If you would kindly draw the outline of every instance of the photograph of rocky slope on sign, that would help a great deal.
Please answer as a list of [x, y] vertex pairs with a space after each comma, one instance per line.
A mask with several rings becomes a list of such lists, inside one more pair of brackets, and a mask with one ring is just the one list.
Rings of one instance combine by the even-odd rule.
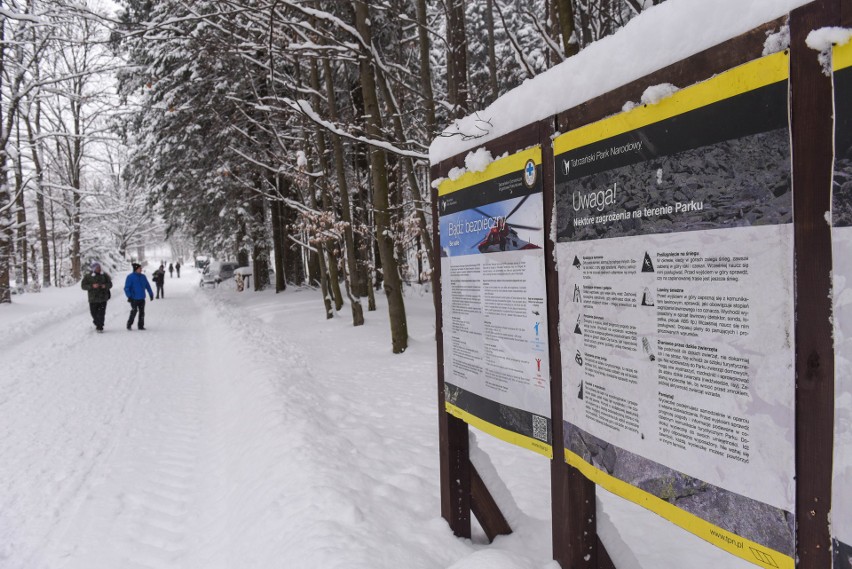
[[[570, 182], [570, 192], [557, 191], [557, 208], [566, 215], [558, 216], [557, 237], [579, 240], [785, 223], [792, 220], [792, 200], [790, 170], [789, 132], [787, 127], [701, 147], [590, 175]], [[643, 215], [609, 222], [580, 224], [574, 222], [600, 215], [602, 211], [595, 208], [576, 208], [583, 205], [573, 199], [575, 195], [598, 190], [604, 186], [615, 187], [614, 204], [605, 208], [605, 213], [642, 212], [646, 208], [672, 206], [672, 212], [649, 216]]]

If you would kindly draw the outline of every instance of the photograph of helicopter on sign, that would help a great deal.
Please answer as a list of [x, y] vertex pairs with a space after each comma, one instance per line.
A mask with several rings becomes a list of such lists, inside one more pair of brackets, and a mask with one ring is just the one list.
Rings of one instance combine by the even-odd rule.
[[548, 346], [547, 334], [541, 158], [540, 146], [492, 162], [482, 171], [465, 173], [456, 179], [446, 180], [439, 186], [438, 210], [441, 251], [443, 332], [446, 411], [471, 425], [496, 437], [547, 456], [552, 456]]
[[[469, 209], [441, 218], [442, 229], [446, 225], [447, 242], [442, 238], [442, 256], [452, 256], [536, 249], [542, 249], [544, 234], [541, 226], [542, 194], [538, 193]], [[531, 226], [527, 223], [539, 223]]]

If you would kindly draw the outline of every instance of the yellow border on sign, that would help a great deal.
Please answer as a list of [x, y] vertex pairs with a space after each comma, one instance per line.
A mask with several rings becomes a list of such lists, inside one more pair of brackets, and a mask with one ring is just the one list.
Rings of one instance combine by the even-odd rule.
[[832, 62], [834, 71], [838, 71], [852, 66], [852, 40], [843, 45], [833, 47]]
[[496, 438], [526, 449], [531, 450], [548, 458], [553, 459], [553, 450], [551, 445], [530, 437], [513, 432], [493, 424], [473, 415], [450, 403], [445, 402], [446, 411], [450, 414], [462, 420], [466, 423]]
[[446, 179], [440, 185], [438, 189], [439, 196], [443, 196], [456, 191], [477, 185], [514, 172], [522, 172], [528, 160], [532, 159], [537, 167], [542, 164], [542, 154], [540, 144], [534, 147], [494, 161], [483, 172], [468, 172], [455, 180]]
[[567, 463], [581, 471], [585, 477], [608, 490], [657, 514], [689, 532], [734, 555], [754, 564], [767, 569], [795, 569], [794, 558], [756, 543], [715, 525], [641, 489], [601, 471], [588, 463], [578, 455], [566, 448], [565, 453]]
[[788, 79], [789, 75], [789, 54], [784, 51], [746, 63], [705, 81], [680, 90], [658, 103], [639, 107], [565, 133], [554, 140], [554, 151], [556, 155], [647, 126], [737, 95]]

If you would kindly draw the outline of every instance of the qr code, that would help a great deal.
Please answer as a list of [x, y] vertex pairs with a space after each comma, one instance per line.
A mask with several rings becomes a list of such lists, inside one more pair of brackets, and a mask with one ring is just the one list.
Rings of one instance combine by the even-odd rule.
[[536, 415], [532, 415], [533, 437], [537, 439], [542, 441], [547, 442], [548, 436], [547, 419], [544, 417]]

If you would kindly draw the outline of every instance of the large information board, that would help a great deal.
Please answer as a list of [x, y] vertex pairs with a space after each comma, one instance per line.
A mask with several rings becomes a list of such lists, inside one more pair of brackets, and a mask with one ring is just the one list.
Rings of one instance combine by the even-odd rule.
[[835, 425], [833, 465], [832, 532], [835, 542], [834, 569], [852, 569], [852, 42], [833, 50], [835, 112], [835, 159], [832, 194], [832, 240], [833, 266], [835, 362]]
[[457, 179], [445, 180], [439, 187], [438, 209], [441, 253], [443, 336], [446, 411], [471, 425], [501, 439], [552, 457], [552, 436], [546, 302], [541, 164], [541, 147], [537, 147], [493, 161], [483, 172], [467, 172]]
[[794, 568], [794, 388], [794, 303], [792, 201], [788, 96], [789, 54], [779, 53], [749, 63], [681, 91], [655, 105], [645, 105], [567, 133], [556, 139], [557, 262], [559, 274], [564, 423], [567, 461], [602, 486], [657, 513], [734, 555], [766, 568]]

